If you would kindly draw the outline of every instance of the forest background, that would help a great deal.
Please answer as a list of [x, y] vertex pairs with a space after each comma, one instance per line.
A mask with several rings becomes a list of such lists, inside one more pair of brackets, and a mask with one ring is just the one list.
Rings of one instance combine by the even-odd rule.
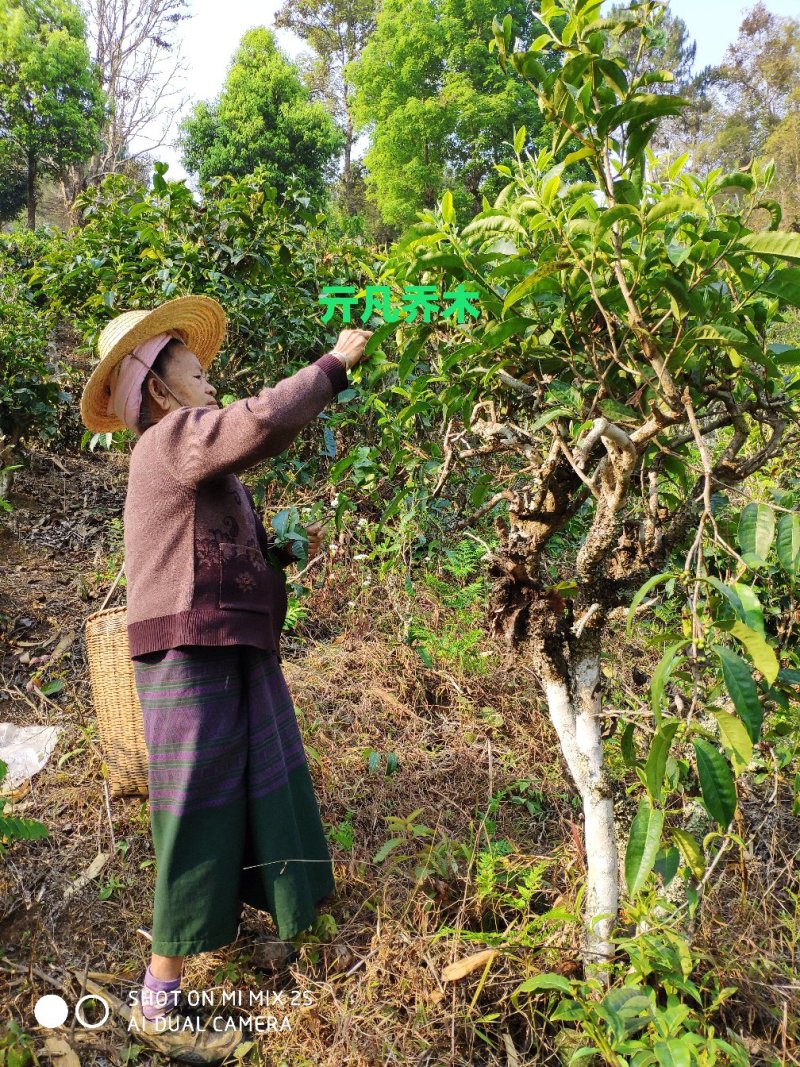
[[[131, 147], [155, 121], [169, 129], [177, 109], [185, 0], [0, 0], [0, 496], [9, 561], [31, 542], [39, 456], [69, 457], [95, 484], [104, 463], [124, 475], [131, 435], [86, 433], [76, 411], [98, 333], [113, 314], [191, 292], [216, 296], [230, 316], [226, 347], [214, 367], [222, 404], [253, 393], [331, 347], [341, 326], [364, 324], [376, 333], [350, 388], [287, 452], [252, 474], [257, 503], [304, 563], [305, 523], [328, 517], [337, 561], [325, 579], [291, 577], [288, 628], [299, 662], [336, 640], [387, 667], [355, 722], [329, 723], [320, 692], [308, 692], [308, 742], [321, 790], [351, 783], [327, 817], [351, 896], [307, 940], [328, 997], [312, 1029], [284, 1049], [311, 1062], [446, 1062], [792, 1063], [797, 1054], [798, 651], [800, 544], [797, 409], [800, 324], [800, 22], [754, 4], [720, 65], [699, 70], [686, 25], [658, 2], [618, 5], [429, 0], [285, 3], [274, 19], [309, 43], [314, 59], [293, 64], [267, 26], [245, 33], [217, 98], [196, 103], [180, 124], [179, 151], [193, 182], [170, 181], [165, 163]], [[103, 764], [86, 699], [84, 651], [30, 657], [30, 618], [3, 599], [4, 669], [12, 714], [64, 725], [74, 745], [59, 756], [54, 789], [78, 769], [102, 791]], [[3, 921], [12, 923], [59, 831], [34, 803], [20, 819], [11, 803], [0, 825], [12, 864]], [[148, 906], [134, 875], [148, 869], [144, 806], [110, 820], [115, 869], [98, 893], [105, 906], [134, 915]], [[343, 997], [335, 983], [378, 925], [420, 948], [394, 964], [376, 1017], [366, 963]], [[78, 576], [77, 593], [88, 611], [122, 563], [119, 507], [93, 535], [94, 566]], [[34, 1054], [23, 1008], [0, 1042], [18, 1057]], [[402, 990], [419, 961], [427, 973], [412, 1018], [400, 1017]], [[363, 650], [372, 587], [385, 593], [376, 647]], [[239, 982], [254, 961], [222, 959], [214, 980]], [[363, 788], [377, 793], [371, 821], [359, 816]], [[323, 659], [320, 686], [346, 665]], [[361, 1039], [343, 1037], [341, 1019], [356, 1020]], [[336, 743], [356, 724], [362, 744]]]

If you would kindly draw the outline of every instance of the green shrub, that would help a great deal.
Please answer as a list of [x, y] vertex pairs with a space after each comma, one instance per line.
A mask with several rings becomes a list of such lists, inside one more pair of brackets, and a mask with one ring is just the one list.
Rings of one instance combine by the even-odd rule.
[[227, 340], [213, 369], [243, 395], [260, 389], [268, 376], [283, 377], [288, 364], [310, 362], [336, 341], [337, 332], [320, 324], [319, 290], [326, 284], [360, 284], [365, 277], [366, 253], [362, 242], [329, 227], [323, 206], [294, 187], [281, 202], [260, 171], [243, 179], [221, 177], [202, 187], [200, 203], [184, 183], [165, 180], [166, 165], [156, 164], [152, 190], [145, 190], [124, 176], [114, 175], [78, 198], [84, 223], [80, 230], [53, 242], [33, 272], [32, 280], [58, 311], [74, 319], [90, 351], [104, 325], [123, 310], [152, 307], [183, 294], [206, 294], [220, 301], [228, 316]]
[[54, 319], [54, 311], [38, 306], [36, 296], [25, 282], [26, 274], [35, 257], [43, 254], [48, 239], [37, 234], [17, 234], [0, 238], [0, 431], [15, 447], [20, 440], [37, 437], [47, 441], [57, 434], [57, 407], [69, 398], [56, 378], [48, 361], [47, 342]]

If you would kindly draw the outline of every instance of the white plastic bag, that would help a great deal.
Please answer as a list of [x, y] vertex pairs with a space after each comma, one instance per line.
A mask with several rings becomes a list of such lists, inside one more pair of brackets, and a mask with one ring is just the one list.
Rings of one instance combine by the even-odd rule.
[[7, 764], [8, 771], [0, 786], [0, 792], [7, 793], [11, 792], [45, 766], [56, 745], [62, 726], [19, 726], [3, 721], [0, 725], [0, 760]]

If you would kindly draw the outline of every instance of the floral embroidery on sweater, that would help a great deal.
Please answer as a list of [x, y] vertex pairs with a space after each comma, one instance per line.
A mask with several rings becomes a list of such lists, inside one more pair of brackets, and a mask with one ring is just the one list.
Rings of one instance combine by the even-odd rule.
[[251, 591], [255, 589], [256, 584], [252, 576], [243, 572], [237, 576], [235, 580], [236, 585], [243, 591]]

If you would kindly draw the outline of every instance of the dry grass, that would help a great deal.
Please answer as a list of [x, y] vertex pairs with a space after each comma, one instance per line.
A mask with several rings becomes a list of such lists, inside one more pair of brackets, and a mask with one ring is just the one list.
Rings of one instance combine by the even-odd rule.
[[[533, 679], [523, 662], [487, 639], [483, 674], [445, 663], [430, 670], [403, 640], [404, 620], [412, 609], [419, 620], [436, 607], [420, 583], [411, 603], [401, 582], [362, 583], [366, 574], [345, 548], [323, 586], [309, 599], [310, 615], [286, 641], [284, 671], [293, 695], [335, 866], [337, 894], [323, 909], [332, 917], [331, 941], [307, 943], [291, 968], [273, 969], [253, 941], [274, 934], [270, 917], [247, 908], [241, 940], [221, 950], [186, 959], [184, 989], [309, 991], [312, 1005], [287, 1009], [292, 1029], [258, 1039], [254, 1062], [302, 1067], [556, 1063], [551, 1030], [514, 1008], [509, 997], [524, 978], [543, 969], [575, 974], [579, 955], [577, 926], [544, 924], [540, 916], [556, 904], [572, 910], [584, 867], [573, 796]], [[146, 803], [130, 797], [107, 806], [85, 662], [81, 625], [106, 589], [91, 576], [107, 564], [109, 519], [121, 515], [126, 473], [125, 456], [65, 456], [66, 475], [43, 453], [18, 481], [14, 512], [0, 536], [3, 570], [0, 611], [9, 617], [0, 664], [0, 720], [62, 724], [57, 756], [34, 779], [22, 813], [48, 825], [49, 839], [15, 845], [0, 862], [0, 936], [8, 962], [0, 961], [0, 1000], [7, 1015], [44, 1040], [32, 1017], [36, 998], [60, 989], [74, 1005], [84, 969], [107, 974], [106, 987], [124, 1000], [136, 988], [149, 958], [148, 943], [135, 929], [150, 922], [154, 876], [151, 847]], [[752, 1035], [755, 1062], [769, 1062], [768, 1047], [790, 1064], [797, 993], [788, 987], [789, 937], [778, 918], [788, 907], [799, 835], [783, 823], [788, 798], [780, 788], [769, 805], [743, 803], [747, 828], [759, 830], [743, 891], [734, 849], [711, 894], [697, 942], [711, 954], [724, 982], [742, 990], [725, 1008], [725, 1022]], [[491, 840], [508, 842], [507, 865], [543, 870], [527, 910], [479, 894], [478, 862]], [[18, 638], [44, 641], [70, 626], [79, 634], [59, 666], [66, 687], [48, 703], [24, 690], [31, 670], [19, 662]], [[128, 1036], [118, 1018], [99, 1030], [72, 1032], [82, 1065], [120, 1065]], [[393, 835], [386, 819], [420, 811], [413, 821], [430, 829], [375, 863], [375, 852]], [[485, 975], [482, 967], [456, 983], [441, 980], [446, 965], [495, 944], [501, 948]], [[65, 900], [63, 891], [100, 851], [112, 854], [97, 880]], [[535, 786], [534, 814], [513, 799], [519, 779]], [[113, 876], [122, 882], [108, 900], [100, 900], [99, 887]], [[85, 540], [64, 529], [78, 511]], [[370, 774], [366, 750], [382, 754], [378, 770]], [[143, 1051], [136, 1063], [160, 1065], [166, 1060]], [[396, 754], [397, 771], [386, 775], [386, 754]], [[492, 825], [482, 819], [493, 796]], [[58, 755], [79, 749], [58, 768]], [[28, 628], [13, 625], [20, 617], [34, 620]], [[113, 846], [127, 841], [125, 856]]]

